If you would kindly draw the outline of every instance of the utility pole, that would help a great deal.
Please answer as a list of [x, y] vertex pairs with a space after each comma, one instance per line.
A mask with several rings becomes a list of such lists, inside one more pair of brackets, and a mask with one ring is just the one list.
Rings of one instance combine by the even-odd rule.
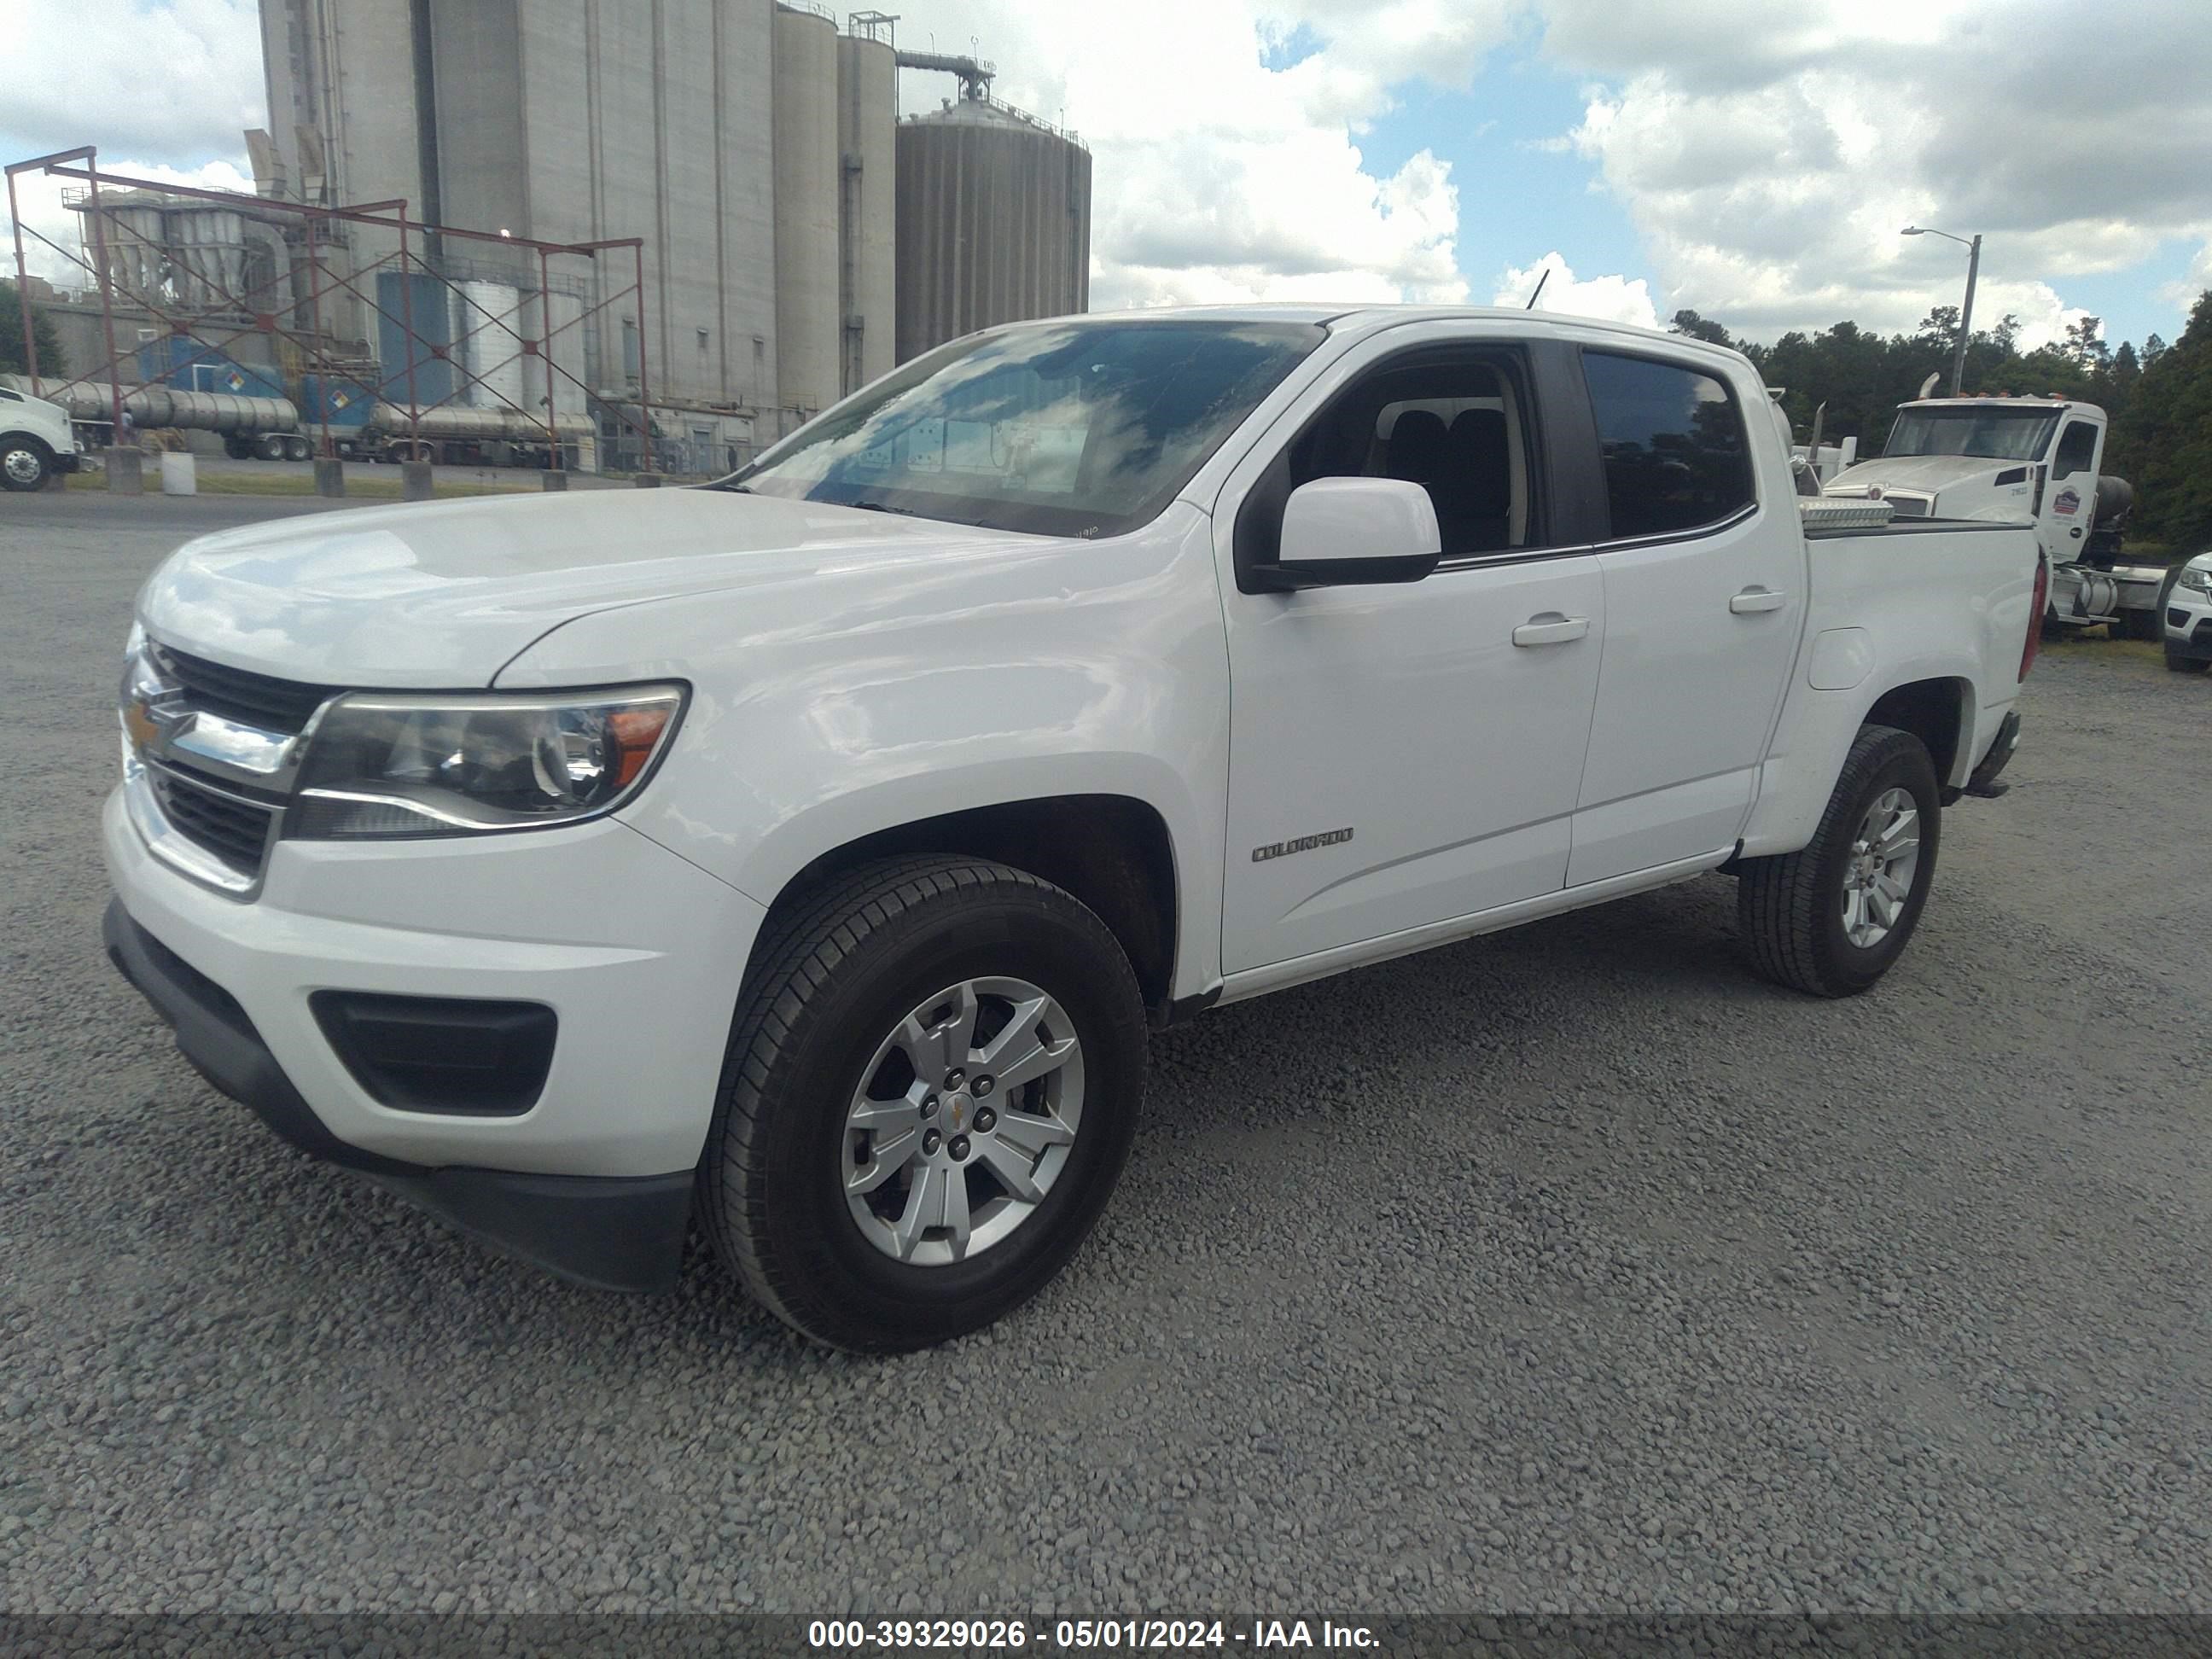
[[1969, 339], [1982, 237], [1978, 233], [1968, 239], [1935, 228], [1908, 226], [1899, 233], [1905, 235], [1936, 234], [1957, 242], [1969, 248], [1969, 266], [1951, 377], [1951, 395], [1955, 398], [1961, 395], [1967, 343]]

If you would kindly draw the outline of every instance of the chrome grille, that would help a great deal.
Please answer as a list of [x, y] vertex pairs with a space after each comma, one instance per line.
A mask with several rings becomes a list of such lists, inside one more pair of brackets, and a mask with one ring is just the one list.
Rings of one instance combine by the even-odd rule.
[[321, 702], [337, 694], [339, 689], [279, 678], [221, 664], [155, 644], [149, 651], [155, 665], [180, 693], [186, 706], [261, 729], [295, 735], [303, 730]]
[[242, 877], [258, 880], [264, 861], [277, 809], [220, 788], [177, 769], [149, 765], [146, 775], [165, 817], [178, 832]]

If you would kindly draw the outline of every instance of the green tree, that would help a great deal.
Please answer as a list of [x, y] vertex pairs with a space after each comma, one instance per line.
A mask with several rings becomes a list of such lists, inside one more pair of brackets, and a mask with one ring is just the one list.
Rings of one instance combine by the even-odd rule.
[[2083, 370], [2094, 370], [2109, 360], [2108, 348], [2101, 337], [2102, 322], [2100, 317], [2085, 316], [2066, 327], [2064, 339], [2059, 348]]
[[2171, 543], [2191, 554], [2212, 544], [2212, 289], [2200, 294], [2182, 337], [2153, 358], [2148, 356], [2113, 443], [2112, 468], [2136, 483], [2138, 504], [2130, 527], [2140, 537]]
[[[24, 347], [21, 305], [15, 283], [0, 278], [0, 373], [28, 373], [28, 361]], [[50, 319], [40, 313], [33, 312], [34, 335], [41, 376], [55, 376], [66, 373], [58, 337]]]
[[1723, 326], [1703, 317], [1696, 310], [1685, 308], [1675, 312], [1668, 331], [1689, 337], [1723, 346], [1731, 346], [1736, 343]]

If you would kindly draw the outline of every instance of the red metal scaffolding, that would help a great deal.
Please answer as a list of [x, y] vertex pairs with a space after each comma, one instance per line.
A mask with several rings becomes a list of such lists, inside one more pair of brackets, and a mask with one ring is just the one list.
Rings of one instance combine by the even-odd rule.
[[[374, 395], [404, 414], [409, 454], [423, 455], [421, 419], [475, 390], [530, 422], [539, 419], [490, 384], [490, 377], [528, 358], [538, 360], [545, 391], [543, 420], [551, 465], [564, 464], [555, 391], [557, 379], [574, 386], [585, 414], [594, 402], [637, 433], [646, 470], [652, 470], [655, 449], [651, 420], [642, 238], [562, 243], [423, 222], [411, 216], [404, 198], [345, 206], [328, 206], [130, 177], [100, 170], [93, 146], [20, 161], [5, 167], [27, 368], [35, 391], [42, 385], [28, 283], [26, 236], [90, 276], [99, 291], [106, 361], [88, 374], [66, 375], [64, 385], [91, 385], [105, 379], [114, 431], [122, 430], [126, 394], [121, 366], [137, 345], [117, 349], [115, 315], [118, 298], [146, 312], [169, 335], [194, 343], [190, 356], [164, 359], [165, 377], [255, 335], [284, 342], [313, 366], [323, 386], [360, 378], [356, 368], [341, 362], [323, 325], [323, 303], [343, 292], [398, 329], [405, 361], [403, 374], [380, 359]], [[222, 303], [190, 307], [118, 277], [110, 237], [136, 240], [167, 256], [173, 250], [103, 210], [102, 186], [209, 204], [276, 228], [284, 247], [297, 252], [290, 268], [275, 273], [275, 295], [240, 283], [234, 290], [199, 270], [191, 274]], [[556, 337], [617, 309], [625, 299], [634, 302], [639, 349], [635, 408], [607, 398], [558, 362], [551, 349]], [[515, 302], [495, 313], [438, 266], [448, 239], [534, 257], [538, 278], [535, 332], [528, 317], [530, 289], [514, 276]], [[17, 177], [34, 172], [84, 185], [91, 259], [25, 225], [18, 198]], [[474, 313], [469, 326], [448, 337], [430, 337], [416, 327], [416, 276], [428, 276]], [[555, 259], [587, 259], [600, 293], [580, 313], [554, 325], [551, 300]], [[348, 225], [395, 233], [397, 250], [343, 271], [331, 270], [328, 253]], [[488, 330], [509, 337], [516, 347], [496, 362], [468, 369], [463, 345]], [[451, 391], [427, 404], [418, 396], [416, 366], [426, 358], [450, 363], [454, 372]], [[400, 312], [395, 315], [363, 284], [386, 269], [397, 270]], [[611, 292], [604, 288], [606, 256], [631, 252], [629, 280]], [[326, 409], [320, 424], [323, 454], [334, 457], [337, 441]], [[245, 318], [216, 339], [210, 319]], [[307, 290], [303, 303], [296, 291], [302, 272]]]

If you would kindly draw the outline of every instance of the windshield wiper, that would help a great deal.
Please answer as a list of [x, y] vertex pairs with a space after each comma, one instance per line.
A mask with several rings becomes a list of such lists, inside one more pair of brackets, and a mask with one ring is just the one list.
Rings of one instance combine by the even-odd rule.
[[915, 509], [896, 506], [877, 501], [859, 501], [833, 502], [858, 510], [879, 512], [907, 516], [920, 516]]

